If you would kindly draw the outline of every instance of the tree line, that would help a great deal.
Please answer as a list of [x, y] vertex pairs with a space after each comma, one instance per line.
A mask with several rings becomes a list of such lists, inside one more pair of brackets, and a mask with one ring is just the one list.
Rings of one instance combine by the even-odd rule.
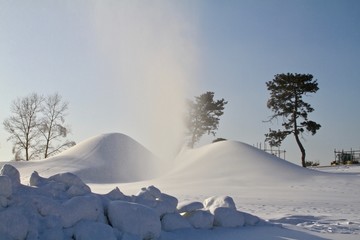
[[[65, 118], [68, 108], [68, 103], [63, 101], [61, 96], [56, 93], [46, 97], [34, 93], [26, 97], [17, 99], [12, 103], [11, 108], [12, 115], [4, 121], [4, 129], [11, 134], [8, 140], [13, 142], [13, 153], [16, 160], [24, 159], [29, 160], [39, 158], [45, 158], [54, 155], [67, 148], [75, 145], [75, 142], [66, 139], [69, 132], [69, 127], [65, 125]], [[304, 132], [310, 132], [313, 136], [320, 129], [321, 125], [308, 119], [308, 114], [314, 111], [310, 104], [304, 101], [303, 98], [312, 93], [316, 93], [319, 89], [318, 84], [311, 74], [284, 73], [275, 75], [273, 80], [266, 82], [267, 89], [271, 93], [266, 105], [273, 113], [266, 122], [270, 122], [275, 119], [282, 119], [282, 129], [274, 130], [270, 128], [268, 133], [265, 134], [265, 140], [269, 143], [271, 147], [279, 147], [284, 140], [289, 135], [293, 135], [301, 153], [301, 165], [306, 168], [306, 154], [305, 149], [300, 140]], [[200, 141], [201, 137], [205, 134], [216, 136], [216, 132], [219, 126], [220, 118], [224, 113], [225, 106], [228, 102], [223, 99], [214, 100], [214, 92], [209, 91], [198, 96], [195, 96], [193, 100], [187, 99], [187, 111], [185, 115], [185, 123], [186, 129], [187, 145], [192, 148]], [[221, 138], [213, 141], [226, 140]]]
[[70, 131], [69, 126], [65, 125], [65, 118], [67, 114], [68, 106], [68, 102], [63, 101], [61, 96], [57, 93], [45, 97], [36, 93], [33, 93], [25, 97], [14, 100], [11, 105], [11, 116], [3, 121], [4, 129], [11, 135], [7, 140], [12, 142], [13, 144], [12, 152], [15, 160], [24, 160], [28, 161], [34, 159], [47, 158], [56, 154], [67, 148], [75, 145], [75, 142], [67, 139], [66, 138]]

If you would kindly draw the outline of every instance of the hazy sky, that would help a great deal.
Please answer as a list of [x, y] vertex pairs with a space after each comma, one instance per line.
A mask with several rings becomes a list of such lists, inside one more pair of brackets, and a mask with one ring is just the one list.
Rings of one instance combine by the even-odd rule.
[[[178, 151], [182, 130], [183, 100], [208, 91], [215, 91], [215, 98], [224, 98], [229, 102], [222, 117], [217, 137], [242, 141], [254, 145], [264, 141], [264, 135], [270, 128], [278, 128], [277, 124], [264, 123], [272, 113], [265, 106], [269, 96], [265, 83], [279, 73], [311, 73], [318, 80], [320, 91], [307, 99], [316, 110], [309, 117], [323, 126], [315, 136], [305, 136], [304, 142], [308, 160], [329, 164], [334, 158], [334, 149], [360, 149], [360, 109], [360, 0], [293, 0], [255, 0], [213, 1], [209, 0], [167, 1], [88, 1], [84, 0], [54, 1], [40, 1], [0, 0], [0, 119], [2, 123], [10, 114], [10, 103], [18, 97], [23, 97], [33, 92], [46, 95], [58, 92], [69, 104], [69, 114], [66, 120], [73, 130], [70, 138], [78, 142], [101, 133], [118, 132], [127, 134], [158, 155], [168, 157]], [[287, 150], [286, 159], [299, 164], [300, 154], [293, 137], [289, 136], [281, 147]], [[0, 125], [0, 160], [12, 159], [11, 144], [6, 141], [8, 134]], [[206, 143], [212, 140], [205, 137], [201, 143]]]

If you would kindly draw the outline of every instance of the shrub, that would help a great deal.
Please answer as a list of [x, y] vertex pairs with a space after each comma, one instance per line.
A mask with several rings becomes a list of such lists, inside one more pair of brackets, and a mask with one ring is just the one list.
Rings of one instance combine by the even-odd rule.
[[310, 161], [306, 161], [305, 163], [307, 167], [310, 166], [319, 166], [320, 165], [318, 161], [314, 162]]

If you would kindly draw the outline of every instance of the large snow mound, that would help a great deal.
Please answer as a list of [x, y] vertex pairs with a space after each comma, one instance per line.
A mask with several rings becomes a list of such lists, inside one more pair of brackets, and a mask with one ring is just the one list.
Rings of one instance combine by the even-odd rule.
[[56, 156], [42, 160], [27, 162], [11, 162], [12, 165], [18, 168], [21, 173], [24, 180], [28, 178], [33, 171], [37, 171], [40, 175], [49, 176], [62, 172], [71, 172], [82, 178], [85, 182], [100, 183], [117, 183], [132, 182], [150, 179], [158, 176], [166, 169], [166, 164], [139, 143], [126, 135], [118, 133], [110, 133], [96, 136], [82, 142]]

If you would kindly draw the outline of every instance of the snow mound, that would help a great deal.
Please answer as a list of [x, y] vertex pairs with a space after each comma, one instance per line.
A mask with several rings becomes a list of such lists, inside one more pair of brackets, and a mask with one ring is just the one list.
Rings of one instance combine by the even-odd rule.
[[312, 176], [322, 174], [317, 171], [306, 169], [270, 154], [247, 144], [235, 141], [223, 141], [204, 146], [196, 149], [187, 149], [180, 153], [175, 160], [177, 166], [175, 170], [168, 174], [168, 178], [175, 178], [179, 180], [187, 181], [188, 178], [192, 181], [203, 180], [220, 180], [224, 179], [235, 185], [242, 185], [271, 184], [285, 182], [302, 180]]
[[36, 170], [40, 174], [46, 176], [50, 176], [60, 172], [70, 172], [75, 174], [88, 183], [121, 183], [132, 182], [150, 179], [158, 176], [162, 173], [166, 166], [164, 162], [155, 156], [143, 146], [131, 138], [126, 135], [118, 133], [110, 133], [96, 136], [82, 142], [56, 156], [43, 160], [27, 162], [12, 162], [11, 164], [17, 167], [22, 174], [24, 178], [28, 178], [31, 173]]
[[228, 141], [218, 142], [194, 149], [185, 149], [172, 161], [165, 161], [158, 158], [140, 144], [126, 135], [118, 133], [112, 133], [96, 136], [84, 141], [54, 157], [43, 160], [27, 162], [12, 162], [11, 164], [20, 170], [23, 180], [28, 179], [34, 170], [43, 176], [50, 176], [62, 172], [70, 172], [75, 174], [87, 183], [128, 183], [160, 178], [160, 182], [168, 181], [176, 184], [199, 181], [216, 182], [228, 183], [236, 186], [243, 185], [276, 184], [290, 181], [295, 182], [305, 179], [311, 180], [312, 176], [322, 174], [318, 171], [306, 169], [267, 153], [247, 144], [235, 141]]
[[[1, 176], [0, 189], [6, 189], [1, 194], [2, 203], [0, 207], [0, 239], [18, 240], [33, 239], [45, 240], [50, 239], [78, 240], [85, 239], [89, 240], [96, 239], [159, 239], [163, 232], [170, 232], [182, 229], [203, 229], [244, 227], [253, 219], [245, 220], [252, 215], [237, 210], [233, 200], [230, 196], [213, 197], [204, 201], [205, 205], [212, 209], [194, 209], [188, 212], [177, 213], [178, 205], [178, 200], [174, 197], [161, 192], [158, 188], [151, 186], [144, 188], [135, 196], [126, 196], [116, 189], [107, 194], [102, 195], [91, 192], [89, 187], [77, 176], [71, 173], [63, 173], [45, 178], [34, 172], [33, 176], [38, 181], [30, 181], [31, 186], [26, 186], [12, 180], [14, 175], [19, 175], [18, 171], [15, 167], [5, 164]], [[74, 188], [81, 189], [83, 191], [69, 191]]]

